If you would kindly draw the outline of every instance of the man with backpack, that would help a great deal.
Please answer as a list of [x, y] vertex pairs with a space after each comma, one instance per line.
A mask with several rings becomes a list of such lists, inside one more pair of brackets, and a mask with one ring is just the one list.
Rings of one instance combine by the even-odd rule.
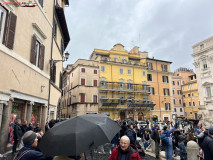
[[133, 131], [133, 126], [131, 125], [132, 126], [128, 125], [127, 128], [128, 128], [125, 133], [125, 135], [129, 137], [130, 141], [130, 144], [135, 145], [136, 138], [136, 134], [134, 130]]
[[156, 159], [159, 159], [159, 150], [160, 138], [158, 130], [159, 128], [157, 124], [156, 123], [151, 133], [151, 138], [154, 140], [155, 144], [155, 151]]
[[168, 127], [166, 126], [165, 125], [163, 129], [164, 131], [161, 135], [161, 139], [162, 145], [165, 149], [166, 159], [168, 160], [172, 160], [173, 151], [173, 147], [171, 135], [174, 131], [175, 129], [175, 127], [172, 128], [172, 130], [168, 130]]

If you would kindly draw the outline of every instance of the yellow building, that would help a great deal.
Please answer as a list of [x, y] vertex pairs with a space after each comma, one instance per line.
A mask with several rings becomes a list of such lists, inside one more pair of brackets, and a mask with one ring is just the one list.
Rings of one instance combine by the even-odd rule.
[[150, 119], [150, 109], [155, 105], [149, 98], [149, 87], [147, 84], [147, 79], [146, 58], [148, 57], [148, 53], [139, 51], [138, 47], [135, 47], [129, 52], [125, 50], [123, 44], [116, 44], [111, 50], [107, 50], [95, 49], [89, 58], [92, 60], [99, 61], [99, 100], [99, 112], [105, 114], [110, 115], [110, 118], [115, 119], [119, 118], [121, 119], [128, 118], [136, 120], [141, 120]]
[[171, 119], [175, 119], [174, 109], [174, 105], [172, 102], [173, 97], [172, 92], [171, 77], [172, 73], [170, 71], [170, 65], [172, 62], [150, 58], [146, 58], [147, 64], [147, 79], [148, 83], [147, 84], [151, 86], [151, 91], [150, 99], [156, 104], [151, 114], [152, 114], [152, 120], [171, 121], [173, 120]]
[[197, 114], [199, 110], [198, 109], [199, 104], [199, 100], [197, 84], [196, 74], [189, 76], [190, 81], [189, 82], [182, 85], [183, 100], [183, 104], [185, 108], [185, 112], [187, 120], [188, 119], [197, 119]]

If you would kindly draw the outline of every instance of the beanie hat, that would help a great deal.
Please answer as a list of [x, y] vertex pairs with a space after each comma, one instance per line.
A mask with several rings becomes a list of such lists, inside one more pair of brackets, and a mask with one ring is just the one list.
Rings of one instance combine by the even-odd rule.
[[213, 135], [213, 126], [209, 127], [209, 134], [212, 135]]
[[31, 131], [27, 131], [24, 135], [23, 137], [23, 141], [24, 145], [29, 145], [29, 146], [33, 144], [36, 138], [37, 137], [35, 132]]

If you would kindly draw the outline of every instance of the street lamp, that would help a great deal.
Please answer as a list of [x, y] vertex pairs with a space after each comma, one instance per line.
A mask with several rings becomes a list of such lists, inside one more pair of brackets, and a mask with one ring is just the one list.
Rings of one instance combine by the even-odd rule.
[[68, 52], [68, 51], [65, 53], [65, 57], [64, 55], [62, 60], [50, 60], [51, 66], [56, 63], [62, 61], [63, 62], [68, 60], [69, 59], [69, 55], [70, 55]]

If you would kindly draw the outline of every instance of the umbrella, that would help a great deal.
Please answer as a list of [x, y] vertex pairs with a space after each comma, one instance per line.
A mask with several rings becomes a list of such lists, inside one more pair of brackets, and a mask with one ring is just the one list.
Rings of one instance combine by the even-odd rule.
[[111, 141], [113, 138], [121, 129], [119, 125], [105, 115], [97, 114], [85, 114], [87, 115], [78, 116], [65, 121], [61, 122], [57, 124], [46, 132], [39, 143], [38, 147], [45, 155], [54, 156], [58, 155], [73, 156], [77, 156], [84, 152]]

